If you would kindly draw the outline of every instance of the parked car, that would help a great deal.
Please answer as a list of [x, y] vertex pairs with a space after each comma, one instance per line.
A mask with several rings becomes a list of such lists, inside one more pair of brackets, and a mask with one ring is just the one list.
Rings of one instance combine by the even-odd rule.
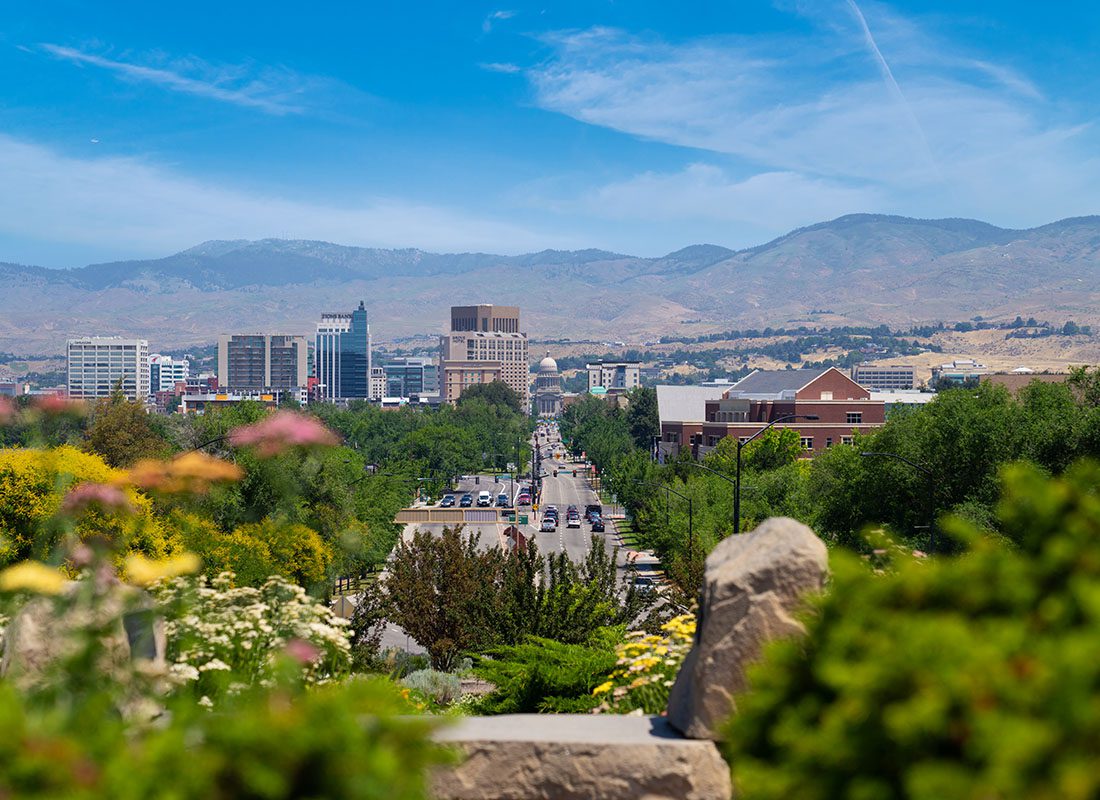
[[497, 507], [506, 508], [511, 508], [511, 503], [509, 497], [506, 493], [502, 493], [497, 496], [496, 505]]
[[648, 595], [656, 593], [658, 589], [657, 585], [653, 578], [646, 576], [638, 576], [633, 579], [632, 585], [635, 591], [639, 594]]
[[477, 503], [478, 507], [490, 507], [493, 503], [493, 498], [491, 493], [485, 490], [479, 492]]
[[595, 533], [601, 533], [605, 532], [605, 528], [604, 523], [601, 517], [597, 516], [591, 518], [591, 531]]
[[461, 498], [459, 505], [464, 508], [472, 506], [474, 499], [472, 493], [464, 493]]
[[550, 517], [544, 517], [540, 524], [539, 532], [553, 532], [556, 528], [556, 521]]
[[456, 504], [456, 497], [452, 494], [445, 494], [440, 503], [440, 507], [454, 507]]

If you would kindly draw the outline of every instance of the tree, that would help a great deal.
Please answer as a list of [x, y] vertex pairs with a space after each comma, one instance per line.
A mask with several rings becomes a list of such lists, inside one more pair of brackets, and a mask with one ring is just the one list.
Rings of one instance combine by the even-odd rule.
[[121, 390], [117, 389], [107, 398], [97, 401], [93, 408], [85, 437], [86, 449], [103, 457], [111, 467], [129, 467], [142, 458], [160, 458], [169, 454], [170, 446], [166, 439], [154, 428], [144, 407], [140, 402], [127, 400]]
[[521, 397], [510, 387], [502, 381], [497, 380], [486, 384], [475, 384], [464, 389], [458, 401], [459, 407], [474, 400], [483, 400], [491, 405], [507, 407], [517, 414], [525, 413]]
[[649, 387], [637, 387], [629, 392], [627, 396], [628, 401], [626, 415], [629, 432], [634, 441], [636, 447], [648, 452], [652, 449], [654, 439], [660, 435], [660, 423], [658, 411], [656, 389]]

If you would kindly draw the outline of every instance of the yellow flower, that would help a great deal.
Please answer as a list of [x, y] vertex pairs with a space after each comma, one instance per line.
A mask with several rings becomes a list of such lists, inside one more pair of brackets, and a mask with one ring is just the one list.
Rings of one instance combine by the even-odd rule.
[[641, 686], [645, 685], [649, 683], [649, 678], [644, 676], [639, 676], [632, 681], [629, 685], [629, 688], [637, 688]]
[[668, 647], [662, 645], [654, 648], [654, 653], [659, 656], [666, 655], [669, 651]]
[[62, 592], [67, 582], [65, 578], [58, 570], [36, 561], [24, 561], [0, 572], [0, 591], [12, 592], [27, 591], [39, 594], [55, 595]]
[[194, 553], [184, 553], [175, 557], [159, 561], [150, 560], [139, 554], [133, 554], [127, 557], [125, 563], [125, 571], [131, 582], [143, 586], [148, 586], [160, 580], [190, 574], [197, 572], [201, 565], [200, 559]]
[[609, 691], [613, 688], [613, 681], [608, 681], [594, 688], [592, 692], [593, 695], [597, 695], [605, 693]]

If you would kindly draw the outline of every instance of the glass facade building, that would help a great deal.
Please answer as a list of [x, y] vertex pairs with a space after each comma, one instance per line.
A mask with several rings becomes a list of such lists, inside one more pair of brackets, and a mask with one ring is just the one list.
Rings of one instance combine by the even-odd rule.
[[324, 313], [317, 327], [314, 361], [319, 394], [323, 400], [333, 401], [343, 399], [372, 399], [370, 390], [371, 360], [371, 343], [367, 312], [362, 300], [357, 309], [350, 313]]

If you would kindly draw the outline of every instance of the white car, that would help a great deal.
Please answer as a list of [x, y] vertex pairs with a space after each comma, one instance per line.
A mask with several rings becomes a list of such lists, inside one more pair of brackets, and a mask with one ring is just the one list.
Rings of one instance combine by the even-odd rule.
[[550, 517], [544, 517], [540, 524], [539, 532], [554, 532], [556, 528], [554, 520]]
[[491, 493], [483, 490], [478, 493], [477, 504], [480, 507], [488, 507], [493, 505], [493, 498]]

